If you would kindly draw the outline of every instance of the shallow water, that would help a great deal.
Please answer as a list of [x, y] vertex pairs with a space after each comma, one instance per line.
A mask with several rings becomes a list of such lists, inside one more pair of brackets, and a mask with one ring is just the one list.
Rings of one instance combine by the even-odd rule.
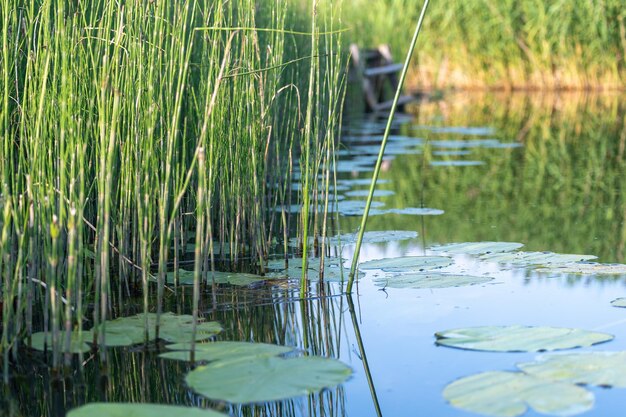
[[[626, 310], [610, 306], [612, 299], [626, 296], [626, 277], [554, 276], [536, 273], [532, 268], [515, 268], [479, 261], [477, 256], [458, 255], [445, 271], [494, 277], [490, 284], [432, 290], [380, 288], [371, 281], [378, 272], [369, 270], [357, 285], [352, 306], [337, 284], [311, 284], [312, 298], [298, 302], [296, 285], [269, 285], [253, 289], [221, 288], [215, 305], [205, 298], [203, 310], [207, 318], [221, 322], [225, 329], [217, 340], [243, 340], [290, 345], [316, 355], [337, 357], [352, 367], [355, 375], [343, 385], [309, 397], [255, 406], [231, 406], [202, 399], [184, 386], [184, 376], [191, 366], [157, 359], [155, 345], [147, 352], [137, 348], [109, 350], [108, 372], [99, 370], [99, 357], [86, 354], [84, 372], [75, 371], [64, 383], [50, 384], [44, 354], [34, 353], [21, 360], [22, 375], [12, 381], [10, 392], [4, 392], [2, 411], [11, 416], [60, 416], [74, 406], [93, 401], [131, 401], [194, 405], [221, 409], [234, 416], [376, 416], [373, 388], [383, 416], [472, 416], [447, 405], [440, 392], [453, 380], [487, 370], [514, 370], [515, 363], [533, 360], [534, 353], [492, 353], [467, 351], [435, 346], [434, 332], [460, 327], [515, 324], [582, 328], [615, 334], [615, 340], [584, 350], [626, 350]], [[525, 243], [523, 250], [597, 255], [599, 262], [624, 263], [626, 252], [626, 101], [621, 96], [526, 96], [451, 95], [441, 102], [421, 105], [410, 115], [402, 115], [395, 125], [379, 188], [394, 193], [374, 199], [385, 204], [376, 210], [424, 207], [444, 210], [442, 215], [424, 216], [382, 213], [369, 219], [368, 230], [417, 230], [419, 238], [406, 241], [364, 245], [360, 261], [396, 256], [434, 254], [428, 248], [434, 244], [474, 241], [508, 241]], [[385, 121], [351, 118], [345, 129], [338, 180], [351, 187], [338, 187], [338, 194], [368, 188], [354, 179], [368, 179]], [[596, 395], [596, 407], [585, 415], [602, 417], [621, 416], [626, 402], [625, 389], [591, 389]], [[359, 216], [340, 216], [341, 233], [353, 232], [361, 220]], [[362, 354], [367, 356], [373, 386], [368, 385]], [[354, 246], [346, 246], [342, 255], [349, 260]], [[187, 312], [190, 295], [182, 306], [169, 308]], [[474, 161], [478, 163], [444, 163], [440, 161]], [[360, 333], [363, 353], [356, 334]], [[540, 415], [530, 410], [526, 416]]]

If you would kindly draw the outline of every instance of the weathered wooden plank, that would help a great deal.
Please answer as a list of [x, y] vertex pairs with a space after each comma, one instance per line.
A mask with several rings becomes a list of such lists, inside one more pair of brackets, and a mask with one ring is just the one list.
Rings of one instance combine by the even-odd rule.
[[399, 72], [403, 69], [403, 64], [392, 64], [383, 66], [368, 68], [364, 70], [364, 75], [367, 77], [371, 77], [389, 74], [393, 74]]

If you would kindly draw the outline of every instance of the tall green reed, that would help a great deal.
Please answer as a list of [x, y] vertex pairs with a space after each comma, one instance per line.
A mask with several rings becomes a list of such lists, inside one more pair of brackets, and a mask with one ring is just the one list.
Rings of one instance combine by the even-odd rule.
[[[86, 328], [94, 328], [94, 345], [105, 345], [105, 320], [124, 313], [131, 296], [140, 295], [144, 312], [162, 312], [165, 292], [176, 291], [169, 273], [186, 254], [185, 245], [190, 237], [200, 244], [200, 261], [194, 265], [200, 282], [206, 285], [216, 267], [239, 268], [242, 260], [261, 273], [276, 237], [289, 236], [292, 222], [281, 208], [291, 200], [290, 183], [298, 156], [309, 148], [311, 162], [302, 178], [317, 178], [336, 140], [344, 58], [341, 51], [336, 16], [316, 24], [329, 29], [319, 34], [301, 21], [302, 2], [240, 0], [217, 4], [207, 1], [176, 2], [132, 0], [122, 5], [108, 0], [92, 0], [76, 4], [60, 0], [2, 0], [2, 105], [0, 116], [2, 142], [0, 158], [2, 217], [1, 258], [3, 315], [1, 350], [6, 379], [10, 349], [16, 352], [21, 340], [42, 329], [47, 332], [54, 367], [69, 363], [71, 343]], [[318, 196], [316, 180], [305, 185], [305, 194]], [[322, 46], [307, 47], [307, 34]], [[320, 221], [307, 219], [306, 223], [315, 229]], [[311, 96], [302, 101], [302, 91], [313, 91]], [[306, 130], [302, 114], [308, 114]]]

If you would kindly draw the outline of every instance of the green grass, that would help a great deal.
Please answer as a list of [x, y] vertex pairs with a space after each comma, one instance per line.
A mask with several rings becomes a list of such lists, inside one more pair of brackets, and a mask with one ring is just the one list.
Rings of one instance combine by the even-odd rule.
[[[60, 0], [1, 0], [2, 104], [0, 111], [1, 232], [2, 354], [5, 380], [8, 376], [10, 350], [16, 356], [18, 341], [32, 333], [34, 325], [52, 332], [53, 367], [61, 366], [71, 330], [79, 331], [85, 321], [100, 329], [136, 290], [143, 294], [144, 310], [162, 312], [167, 270], [177, 269], [187, 243], [196, 241], [196, 270], [202, 283], [207, 281], [215, 267], [214, 245], [228, 249], [227, 267], [235, 267], [243, 258], [260, 272], [276, 238], [287, 235], [290, 224], [301, 223], [300, 232], [320, 234], [323, 215], [314, 210], [312, 218], [290, 220], [279, 208], [302, 200], [291, 201], [290, 182], [296, 170], [302, 171], [303, 195], [316, 202], [326, 194], [306, 178], [316, 178], [328, 164], [339, 124], [345, 62], [336, 3], [319, 0], [325, 9], [317, 15], [310, 12], [312, 2], [237, 0], [225, 3], [200, 0], [179, 2], [134, 0], [123, 4], [101, 0], [73, 3]], [[301, 168], [296, 158], [309, 155]], [[101, 331], [94, 342], [106, 343]]]
[[[424, 35], [418, 46], [418, 55], [415, 59], [410, 86], [424, 88], [481, 88], [485, 87], [511, 89], [520, 88], [543, 89], [623, 89], [626, 82], [626, 8], [621, 0], [592, 1], [502, 0], [451, 0], [433, 2], [425, 22]], [[417, 20], [423, 2], [419, 0], [353, 0], [344, 5], [344, 23], [353, 29], [350, 41], [365, 47], [373, 47], [382, 43], [390, 44], [398, 59], [408, 47], [412, 28]]]

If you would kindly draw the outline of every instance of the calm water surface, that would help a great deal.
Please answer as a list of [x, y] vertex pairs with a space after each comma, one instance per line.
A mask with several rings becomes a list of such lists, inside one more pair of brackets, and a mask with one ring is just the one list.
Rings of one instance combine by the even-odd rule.
[[[269, 286], [258, 289], [221, 289], [216, 308], [206, 299], [204, 309], [207, 317], [222, 322], [226, 330], [218, 340], [244, 340], [291, 345], [314, 354], [337, 357], [354, 368], [354, 376], [341, 386], [310, 397], [256, 406], [236, 407], [204, 400], [185, 388], [183, 378], [190, 366], [156, 359], [153, 352], [118, 349], [110, 351], [108, 372], [100, 371], [97, 358], [86, 356], [86, 368], [63, 383], [50, 384], [43, 355], [32, 354], [22, 362], [23, 375], [14, 380], [10, 391], [5, 392], [2, 415], [58, 416], [74, 406], [98, 400], [158, 402], [219, 408], [234, 416], [377, 416], [372, 387], [383, 416], [460, 417], [474, 415], [449, 407], [440, 394], [445, 386], [456, 379], [487, 370], [515, 370], [515, 363], [532, 360], [535, 354], [471, 352], [435, 346], [434, 332], [458, 327], [513, 324], [572, 327], [614, 333], [615, 340], [589, 350], [626, 350], [626, 310], [610, 307], [613, 299], [626, 296], [626, 277], [562, 276], [540, 275], [527, 268], [512, 268], [479, 261], [476, 256], [454, 256], [455, 263], [444, 271], [494, 277], [493, 283], [467, 287], [430, 290], [379, 288], [372, 283], [373, 272], [360, 280], [351, 306], [336, 284], [312, 285], [312, 299], [296, 302], [296, 286]], [[525, 243], [525, 250], [598, 255], [600, 262], [623, 263], [626, 255], [626, 96], [527, 96], [451, 95], [441, 102], [422, 105], [397, 120], [378, 188], [391, 191], [395, 194], [375, 199], [385, 204], [380, 209], [422, 207], [444, 210], [445, 214], [434, 216], [387, 214], [371, 217], [367, 230], [414, 230], [420, 237], [408, 241], [364, 245], [361, 261], [395, 256], [432, 254], [428, 247], [439, 243], [477, 241], [508, 241]], [[351, 117], [345, 129], [338, 180], [369, 179], [384, 125], [384, 121]], [[626, 389], [595, 389], [596, 407], [585, 416], [621, 417], [626, 404]], [[341, 215], [340, 232], [354, 232], [361, 218]], [[340, 188], [339, 195], [368, 187], [361, 185]], [[362, 353], [366, 353], [372, 384], [368, 384]], [[354, 246], [346, 246], [342, 255], [349, 260]]]

